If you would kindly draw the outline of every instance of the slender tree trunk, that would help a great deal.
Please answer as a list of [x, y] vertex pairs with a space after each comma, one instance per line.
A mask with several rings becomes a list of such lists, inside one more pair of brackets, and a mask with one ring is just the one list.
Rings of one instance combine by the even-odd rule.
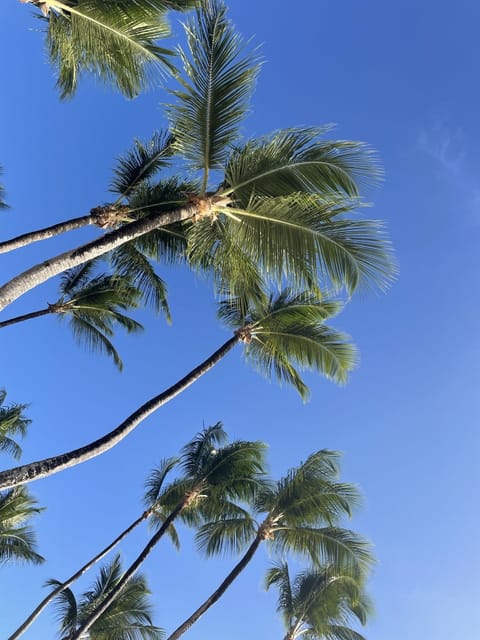
[[40, 310], [22, 315], [0, 322], [0, 328], [1, 328], [35, 318], [54, 313], [50, 308]]
[[264, 539], [260, 528], [255, 538], [245, 554], [221, 584], [199, 608], [176, 629], [166, 640], [176, 640], [181, 636], [212, 606], [216, 603], [238, 576], [246, 567], [253, 557], [258, 548]]
[[94, 565], [104, 557], [128, 535], [132, 531], [140, 524], [151, 516], [151, 510], [147, 510], [106, 547], [84, 565], [75, 573], [46, 596], [25, 620], [7, 640], [17, 640], [31, 625], [52, 600], [60, 593], [66, 589]]
[[125, 572], [120, 580], [101, 603], [90, 615], [68, 640], [79, 640], [82, 635], [91, 628], [95, 622], [117, 597], [146, 559], [172, 523], [181, 512], [187, 507], [191, 500], [191, 496], [185, 496], [184, 498], [170, 514], [157, 532], [150, 540], [136, 559]]
[[192, 204], [167, 212], [156, 213], [126, 225], [119, 229], [106, 234], [100, 238], [58, 255], [33, 267], [13, 278], [0, 288], [0, 311], [29, 290], [68, 269], [72, 268], [104, 254], [155, 229], [193, 217], [198, 211], [198, 204]]
[[0, 489], [5, 489], [52, 475], [63, 470], [80, 464], [109, 450], [122, 440], [146, 418], [159, 408], [178, 395], [213, 367], [218, 362], [240, 341], [240, 337], [236, 334], [226, 342], [208, 358], [176, 383], [165, 391], [146, 402], [115, 429], [104, 436], [80, 448], [49, 458], [16, 467], [12, 469], [0, 472]]
[[8, 252], [17, 249], [35, 242], [42, 241], [69, 231], [78, 229], [94, 223], [94, 219], [91, 215], [87, 215], [69, 220], [58, 224], [18, 236], [0, 243], [0, 254]]

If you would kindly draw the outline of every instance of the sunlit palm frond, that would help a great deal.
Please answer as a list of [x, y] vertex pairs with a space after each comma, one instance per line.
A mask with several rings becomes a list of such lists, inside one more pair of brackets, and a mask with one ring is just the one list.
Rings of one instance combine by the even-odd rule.
[[114, 170], [114, 177], [111, 184], [111, 190], [122, 198], [129, 196], [143, 181], [151, 179], [159, 169], [167, 165], [172, 154], [172, 149], [173, 137], [168, 131], [156, 132], [148, 142], [143, 142], [135, 138], [133, 147], [130, 151], [119, 158], [117, 166]]
[[188, 22], [185, 27], [187, 36], [188, 52], [180, 51], [185, 76], [179, 79], [183, 88], [173, 91], [177, 100], [175, 104], [169, 106], [169, 115], [178, 153], [189, 162], [192, 167], [203, 171], [202, 194], [207, 190], [209, 171], [223, 167], [229, 147], [238, 136], [238, 127], [245, 114], [259, 66], [256, 52], [241, 56], [244, 49], [244, 43], [227, 18], [225, 5], [220, 0], [204, 0], [196, 14], [196, 19]]
[[58, 70], [57, 84], [63, 99], [75, 94], [81, 74], [90, 73], [103, 82], [111, 84], [128, 97], [133, 97], [157, 78], [158, 74], [173, 71], [173, 66], [170, 57], [172, 52], [155, 44], [156, 40], [167, 37], [170, 31], [166, 20], [164, 3], [153, 0], [131, 0], [127, 2], [116, 0], [77, 0], [48, 0], [49, 13], [45, 18], [47, 22], [47, 49], [50, 60]]
[[217, 449], [227, 441], [227, 435], [221, 422], [217, 422], [216, 424], [205, 428], [201, 431], [188, 443], [183, 448], [181, 452], [181, 466], [185, 474], [190, 478], [194, 479], [199, 478], [207, 462], [216, 453]]
[[375, 155], [365, 144], [353, 141], [339, 141], [325, 140], [322, 137], [331, 127], [311, 128], [292, 128], [279, 131], [267, 137], [250, 141], [233, 151], [226, 166], [225, 181], [219, 193], [231, 195], [239, 206], [246, 207], [253, 195], [278, 197], [298, 192], [316, 193], [325, 196], [329, 194], [338, 194], [349, 197], [357, 197], [359, 193], [359, 184], [377, 179], [382, 173]]
[[169, 322], [171, 319], [167, 298], [167, 288], [165, 283], [158, 275], [147, 257], [140, 250], [135, 247], [133, 243], [128, 243], [118, 248], [110, 254], [110, 261], [114, 270], [115, 274], [123, 278], [128, 278], [132, 285], [142, 296], [143, 302], [146, 306], [150, 306], [157, 312], [162, 311]]
[[12, 455], [15, 459], [19, 459], [22, 452], [21, 448], [12, 436], [17, 436], [24, 437], [32, 420], [27, 419], [23, 413], [28, 405], [24, 404], [19, 404], [13, 403], [9, 405], [5, 405], [6, 394], [6, 390], [0, 390], [0, 451]]
[[19, 487], [0, 493], [0, 564], [14, 562], [27, 562], [40, 565], [45, 559], [36, 552], [36, 538], [34, 530], [26, 523], [35, 515], [42, 511], [37, 502], [29, 493], [25, 487]]
[[326, 198], [295, 192], [287, 195], [273, 197], [255, 196], [244, 209], [226, 207], [222, 210], [227, 219], [228, 232], [252, 259], [264, 270], [280, 281], [288, 275], [297, 286], [311, 286], [319, 280], [324, 289], [333, 287], [338, 290], [344, 287], [350, 294], [358, 287], [377, 287], [383, 290], [390, 284], [396, 273], [396, 267], [390, 243], [381, 222], [347, 217], [358, 207], [358, 200], [347, 200], [334, 196]]
[[252, 540], [255, 535], [257, 528], [257, 524], [250, 514], [245, 511], [243, 515], [235, 517], [222, 517], [203, 524], [199, 529], [196, 536], [197, 547], [208, 556], [223, 554], [238, 553]]
[[164, 487], [164, 485], [167, 475], [172, 472], [179, 463], [179, 458], [169, 458], [161, 460], [159, 464], [151, 471], [145, 483], [146, 491], [144, 497], [144, 503], [146, 508], [150, 509], [154, 508], [161, 498]]

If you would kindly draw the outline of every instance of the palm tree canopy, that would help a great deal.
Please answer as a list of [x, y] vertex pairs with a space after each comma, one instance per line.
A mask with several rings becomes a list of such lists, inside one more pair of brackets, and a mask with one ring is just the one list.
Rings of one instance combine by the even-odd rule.
[[72, 96], [76, 91], [80, 77], [86, 73], [92, 74], [101, 81], [112, 85], [128, 97], [134, 97], [144, 88], [155, 81], [157, 75], [174, 70], [171, 58], [172, 52], [157, 45], [156, 41], [171, 34], [165, 13], [170, 9], [184, 11], [195, 5], [193, 0], [20, 0], [37, 6], [43, 15], [39, 16], [46, 24], [46, 46], [50, 61], [56, 67], [58, 75], [57, 85], [63, 98]]
[[292, 579], [286, 561], [274, 565], [266, 574], [266, 589], [275, 586], [279, 590], [277, 611], [281, 614], [289, 640], [294, 640], [299, 637], [307, 637], [313, 640], [364, 640], [362, 636], [349, 626], [355, 621], [365, 625], [372, 609], [370, 600], [364, 593], [363, 580], [349, 573], [341, 572], [333, 565], [305, 570]]
[[[90, 640], [160, 640], [164, 635], [163, 631], [152, 624], [152, 607], [149, 601], [150, 592], [144, 576], [140, 574], [132, 578], [121, 593], [92, 626], [89, 632]], [[110, 564], [103, 566], [100, 570], [99, 575], [92, 588], [81, 595], [78, 601], [70, 589], [66, 589], [59, 594], [56, 600], [60, 638], [68, 638], [89, 614], [117, 584], [122, 576], [121, 558], [117, 555]], [[55, 588], [61, 583], [50, 579], [47, 584]]]
[[118, 368], [122, 369], [122, 362], [118, 353], [109, 339], [118, 325], [130, 333], [142, 330], [142, 325], [122, 312], [138, 308], [141, 295], [140, 289], [135, 286], [128, 277], [121, 274], [91, 276], [96, 262], [92, 261], [66, 272], [61, 279], [60, 289], [61, 297], [54, 305], [50, 305], [51, 309], [62, 316], [68, 316], [71, 328], [77, 340], [92, 349], [102, 351], [112, 357]]
[[[335, 566], [357, 571], [362, 574], [367, 570], [372, 561], [369, 544], [362, 538], [351, 531], [337, 527], [342, 518], [351, 515], [353, 509], [359, 502], [358, 490], [351, 484], [338, 482], [338, 453], [326, 450], [321, 450], [311, 455], [304, 463], [289, 471], [287, 475], [276, 483], [264, 482], [255, 495], [254, 512], [258, 516], [263, 514], [263, 523], [255, 526], [257, 533], [272, 546], [273, 550], [280, 555], [290, 552], [307, 557], [317, 564], [333, 563]], [[237, 549], [251, 540], [252, 516], [243, 517], [239, 514], [238, 518], [221, 517], [202, 526], [197, 534], [197, 544], [208, 554]]]
[[26, 435], [28, 426], [32, 422], [22, 414], [28, 405], [24, 404], [16, 404], [4, 405], [7, 394], [5, 390], [0, 389], [0, 451], [10, 454], [16, 459], [20, 458], [22, 450], [18, 443], [11, 437], [18, 435], [23, 438]]
[[36, 552], [36, 538], [32, 528], [26, 523], [35, 515], [43, 510], [37, 506], [37, 501], [31, 496], [25, 487], [21, 486], [0, 493], [0, 564], [12, 562], [27, 562], [38, 564], [43, 562], [44, 558]]
[[308, 396], [308, 387], [301, 378], [300, 371], [305, 370], [315, 371], [338, 383], [345, 382], [348, 374], [357, 363], [357, 351], [350, 341], [349, 336], [325, 325], [325, 320], [339, 312], [341, 305], [338, 301], [321, 299], [318, 295], [309, 292], [295, 293], [287, 289], [274, 296], [264, 297], [255, 303], [251, 303], [249, 308], [245, 313], [242, 299], [228, 298], [219, 304], [219, 317], [228, 326], [240, 333], [245, 344], [245, 359], [269, 378], [276, 377], [279, 381], [293, 385], [305, 400]]
[[[260, 442], [238, 441], [227, 443], [228, 437], [221, 423], [202, 429], [182, 450], [179, 458], [163, 461], [149, 476], [146, 483], [147, 491], [143, 500], [148, 508], [153, 510], [152, 522], [156, 528], [163, 523], [167, 516], [185, 496], [190, 496], [191, 500], [186, 508], [181, 512], [180, 517], [187, 525], [195, 526], [221, 513], [232, 513], [239, 509], [235, 502], [252, 502], [265, 477], [265, 464], [264, 457], [266, 446]], [[182, 472], [180, 476], [164, 488], [165, 475], [176, 466]]]

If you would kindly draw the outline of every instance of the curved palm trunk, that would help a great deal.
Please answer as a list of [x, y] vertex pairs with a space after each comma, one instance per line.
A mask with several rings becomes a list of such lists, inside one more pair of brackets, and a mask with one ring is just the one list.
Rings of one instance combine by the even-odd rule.
[[213, 367], [242, 339], [236, 334], [226, 342], [208, 358], [179, 381], [165, 391], [145, 403], [115, 429], [104, 436], [82, 447], [60, 455], [41, 460], [0, 472], [0, 490], [12, 487], [52, 475], [63, 470], [82, 463], [107, 451], [120, 442], [146, 418], [159, 408], [178, 395]]
[[0, 311], [29, 290], [66, 270], [87, 262], [147, 233], [161, 227], [191, 218], [198, 212], [198, 204], [192, 204], [167, 212], [157, 213], [128, 224], [119, 229], [106, 234], [100, 238], [63, 253], [36, 265], [12, 279], [0, 288]]
[[149, 555], [160, 540], [168, 528], [180, 513], [189, 505], [192, 498], [191, 495], [187, 495], [170, 514], [154, 536], [150, 540], [136, 559], [125, 572], [120, 580], [96, 609], [90, 615], [78, 629], [70, 636], [69, 640], [79, 640], [84, 633], [89, 630], [94, 623], [104, 612], [116, 598], [124, 588]]
[[31, 319], [35, 318], [54, 313], [54, 312], [51, 308], [48, 308], [25, 314], [0, 322], [0, 328], [1, 328], [18, 323]]
[[42, 241], [72, 230], [75, 230], [94, 223], [94, 218], [90, 215], [79, 217], [25, 234], [13, 238], [0, 243], [0, 254], [8, 252], [25, 246], [35, 242]]
[[8, 640], [17, 640], [31, 625], [52, 600], [60, 593], [66, 589], [79, 578], [95, 564], [108, 554], [111, 550], [121, 542], [126, 536], [151, 515], [151, 511], [147, 510], [106, 547], [84, 565], [75, 573], [46, 596], [25, 620], [8, 638]]
[[221, 584], [201, 606], [173, 632], [166, 640], [176, 640], [186, 632], [212, 605], [216, 603], [237, 577], [245, 568], [251, 560], [264, 538], [261, 528], [245, 554]]

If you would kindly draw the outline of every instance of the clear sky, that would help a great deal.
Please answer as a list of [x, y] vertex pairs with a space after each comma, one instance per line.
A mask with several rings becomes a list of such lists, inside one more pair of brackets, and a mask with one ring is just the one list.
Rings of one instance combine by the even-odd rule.
[[[173, 455], [203, 425], [222, 420], [231, 437], [267, 441], [272, 474], [279, 476], [317, 449], [326, 447], [343, 451], [344, 479], [360, 484], [366, 501], [350, 525], [374, 541], [378, 562], [370, 587], [378, 612], [364, 634], [371, 640], [446, 640], [478, 637], [478, 492], [479, 488], [478, 381], [479, 374], [478, 301], [480, 216], [478, 78], [480, 8], [474, 0], [445, 1], [309, 0], [294, 4], [276, 0], [230, 0], [231, 15], [241, 32], [261, 45], [266, 60], [244, 131], [248, 137], [288, 126], [337, 123], [337, 137], [367, 141], [380, 152], [387, 173], [384, 185], [366, 195], [376, 204], [370, 214], [386, 220], [401, 264], [399, 279], [386, 295], [357, 296], [334, 324], [354, 336], [363, 356], [347, 387], [339, 388], [320, 378], [309, 377], [313, 398], [305, 406], [291, 389], [271, 385], [243, 364], [240, 347], [202, 380], [148, 420], [116, 448], [98, 459], [30, 486], [46, 510], [36, 521], [40, 551], [49, 561], [41, 567], [3, 568], [0, 577], [0, 639], [13, 629], [40, 599], [42, 583], [49, 577], [65, 578], [139, 515], [144, 477], [160, 458]], [[134, 136], [144, 138], [166, 123], [161, 112], [166, 93], [156, 89], [131, 102], [99, 86], [85, 81], [74, 100], [60, 103], [53, 88], [52, 69], [46, 64], [39, 24], [26, 6], [12, 0], [3, 3], [0, 25], [2, 90], [0, 154], [10, 211], [0, 214], [1, 239], [85, 213], [109, 198], [107, 188], [115, 158], [129, 147]], [[228, 334], [217, 324], [210, 286], [190, 273], [159, 268], [169, 285], [173, 327], [145, 313], [146, 336], [115, 339], [126, 365], [119, 375], [108, 360], [77, 348], [66, 326], [49, 317], [5, 329], [0, 338], [1, 385], [7, 389], [11, 401], [30, 403], [31, 429], [24, 445], [24, 462], [80, 446], [114, 427], [142, 403], [177, 380], [224, 341]], [[145, 568], [154, 596], [157, 623], [171, 632], [221, 580], [234, 559], [206, 560], [193, 551], [189, 534], [183, 534], [183, 551], [176, 555], [165, 541], [152, 556]], [[261, 579], [270, 559], [264, 550], [221, 602], [191, 630], [187, 638], [282, 639], [282, 630], [276, 615], [274, 594], [264, 594]], [[33, 263], [95, 236], [93, 229], [2, 256], [1, 282]], [[55, 299], [56, 285], [51, 283], [30, 293], [4, 313], [6, 317], [38, 308]], [[55, 636], [52, 612], [46, 612], [24, 637], [38, 640]], [[122, 549], [124, 560], [131, 561], [148, 537], [139, 530]]]

